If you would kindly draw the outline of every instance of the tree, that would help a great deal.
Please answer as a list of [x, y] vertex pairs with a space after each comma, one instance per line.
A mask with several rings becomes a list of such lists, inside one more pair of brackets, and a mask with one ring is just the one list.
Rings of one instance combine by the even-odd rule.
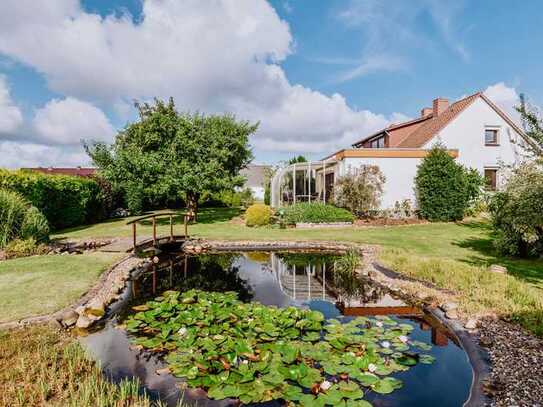
[[525, 104], [523, 96], [521, 106], [516, 107], [517, 111], [521, 114], [521, 118], [524, 124], [527, 141], [524, 146], [528, 153], [538, 158], [543, 158], [543, 119], [539, 117], [539, 112], [535, 107]]
[[301, 155], [299, 155], [292, 158], [288, 161], [288, 165], [299, 163], [304, 163], [308, 161], [306, 157]]
[[203, 192], [216, 192], [242, 185], [244, 180], [238, 172], [252, 160], [252, 154], [249, 147], [249, 136], [255, 132], [258, 126], [245, 121], [237, 121], [233, 115], [205, 115], [197, 113], [180, 113], [176, 110], [174, 102], [171, 97], [167, 103], [156, 98], [153, 105], [146, 103], [135, 103], [139, 113], [139, 120], [126, 126], [116, 137], [114, 144], [110, 146], [103, 143], [85, 144], [87, 152], [104, 177], [114, 185], [119, 186], [124, 192], [129, 209], [135, 213], [141, 213], [145, 204], [185, 195], [188, 209], [196, 213], [198, 208], [198, 199]]
[[465, 213], [471, 202], [477, 198], [481, 190], [484, 180], [476, 170], [464, 168], [453, 159], [442, 145], [435, 145], [418, 166], [415, 182], [415, 189], [417, 198], [418, 208], [422, 217], [431, 221], [454, 221], [463, 219]]
[[507, 255], [530, 256], [543, 256], [543, 167], [535, 162], [528, 162], [515, 169], [506, 184], [504, 190], [495, 194], [490, 204], [490, 209], [495, 237], [494, 243], [499, 252]]
[[378, 209], [380, 204], [384, 185], [386, 178], [377, 165], [363, 165], [355, 172], [350, 172], [337, 180], [334, 196], [335, 203], [337, 206], [345, 208], [357, 216], [367, 216], [370, 211]]

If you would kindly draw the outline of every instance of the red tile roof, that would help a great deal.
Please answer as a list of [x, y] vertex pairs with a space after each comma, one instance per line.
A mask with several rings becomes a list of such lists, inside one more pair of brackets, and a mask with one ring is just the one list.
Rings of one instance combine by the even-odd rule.
[[366, 141], [385, 133], [388, 137], [388, 148], [421, 148], [464, 110], [480, 97], [508, 123], [512, 127], [521, 135], [524, 135], [523, 131], [500, 109], [494, 104], [481, 92], [477, 92], [458, 101], [452, 104], [442, 113], [436, 116], [432, 114], [402, 123], [398, 124], [392, 125], [357, 142], [352, 146], [360, 149]]
[[45, 167], [37, 167], [33, 168], [21, 168], [21, 170], [31, 171], [38, 172], [46, 174], [59, 175], [68, 175], [75, 176], [88, 177], [92, 176], [96, 174], [97, 170], [96, 168], [89, 168], [77, 167], [73, 168]]

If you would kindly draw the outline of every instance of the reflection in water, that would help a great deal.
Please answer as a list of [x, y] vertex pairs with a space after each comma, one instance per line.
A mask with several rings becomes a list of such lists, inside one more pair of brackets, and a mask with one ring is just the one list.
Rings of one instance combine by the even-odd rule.
[[[125, 330], [114, 329], [123, 313], [130, 312], [131, 306], [141, 304], [169, 289], [184, 291], [194, 288], [210, 291], [236, 291], [242, 301], [257, 301], [265, 305], [302, 307], [319, 310], [328, 318], [336, 318], [346, 321], [357, 315], [388, 315], [414, 326], [411, 338], [436, 345], [430, 353], [438, 360], [432, 365], [418, 365], [397, 377], [404, 381], [404, 388], [386, 397], [371, 393], [366, 397], [376, 406], [433, 406], [438, 398], [440, 406], [459, 406], [467, 397], [471, 380], [471, 368], [464, 352], [457, 346], [455, 337], [435, 318], [393, 296], [381, 287], [352, 273], [341, 272], [335, 267], [338, 257], [333, 255], [289, 253], [251, 253], [242, 254], [203, 255], [195, 257], [180, 255], [164, 258], [149, 271], [135, 277], [124, 303], [117, 304], [121, 311], [107, 323], [105, 328], [82, 339], [93, 355], [101, 361], [105, 373], [115, 381], [137, 376], [151, 395], [173, 405], [181, 397], [180, 380], [170, 375], [159, 375], [154, 372], [164, 365], [158, 358], [129, 347], [129, 338]], [[200, 390], [184, 390], [184, 400], [198, 400], [198, 406], [228, 406], [229, 402], [207, 400]]]

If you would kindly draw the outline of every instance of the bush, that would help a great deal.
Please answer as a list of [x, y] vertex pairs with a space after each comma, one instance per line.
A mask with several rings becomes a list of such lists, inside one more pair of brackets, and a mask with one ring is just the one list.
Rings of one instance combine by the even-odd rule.
[[33, 238], [38, 241], [42, 241], [48, 239], [49, 228], [44, 216], [36, 208], [31, 206], [21, 195], [14, 192], [0, 189], [0, 248], [5, 246], [12, 240], [19, 238]]
[[7, 244], [4, 250], [5, 254], [8, 259], [21, 257], [25, 257], [34, 255], [45, 254], [50, 250], [46, 245], [42, 244], [38, 244], [34, 238], [24, 239], [26, 240], [18, 239], [13, 240]]
[[87, 223], [93, 223], [101, 220], [106, 216], [99, 185], [94, 180], [80, 177], [57, 175], [50, 175], [33, 172], [0, 170], [0, 188], [6, 189], [17, 192], [43, 213], [53, 229], [58, 229], [75, 226]]
[[496, 237], [494, 243], [499, 252], [507, 255], [530, 256], [543, 256], [543, 168], [536, 163], [526, 164], [515, 170], [505, 186], [504, 190], [495, 194], [490, 203], [489, 207]]
[[337, 180], [334, 198], [336, 205], [339, 207], [345, 208], [359, 217], [368, 215], [370, 211], [379, 209], [384, 185], [386, 179], [380, 170], [378, 166], [368, 165], [363, 165], [355, 172], [341, 177]]
[[267, 225], [270, 223], [273, 212], [269, 206], [262, 204], [252, 204], [247, 210], [245, 214], [245, 220], [246, 226], [252, 227], [255, 226], [262, 226]]
[[467, 169], [456, 163], [443, 146], [438, 146], [432, 148], [429, 153], [422, 161], [418, 168], [415, 180], [415, 187], [419, 212], [423, 218], [433, 221], [455, 221], [463, 219], [471, 202], [477, 198], [481, 191], [484, 181], [477, 171], [473, 169]]
[[287, 224], [304, 223], [319, 223], [342, 222], [352, 222], [354, 219], [354, 215], [345, 209], [322, 203], [299, 203], [285, 208], [284, 215], [284, 219]]

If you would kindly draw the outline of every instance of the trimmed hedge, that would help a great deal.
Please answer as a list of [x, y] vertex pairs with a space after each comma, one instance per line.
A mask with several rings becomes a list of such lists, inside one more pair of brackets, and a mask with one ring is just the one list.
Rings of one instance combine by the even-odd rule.
[[345, 209], [322, 203], [298, 203], [286, 208], [284, 212], [284, 219], [287, 224], [304, 223], [321, 223], [344, 222], [353, 222], [354, 218], [353, 214]]
[[105, 209], [100, 187], [96, 181], [86, 178], [61, 175], [50, 175], [27, 171], [12, 171], [0, 169], [0, 188], [17, 192], [43, 213], [47, 219], [52, 229], [59, 229], [97, 222], [105, 218]]
[[267, 225], [271, 222], [272, 211], [270, 207], [266, 205], [260, 204], [253, 204], [246, 210], [245, 217], [245, 221], [246, 225], [250, 227], [255, 226], [262, 226]]

